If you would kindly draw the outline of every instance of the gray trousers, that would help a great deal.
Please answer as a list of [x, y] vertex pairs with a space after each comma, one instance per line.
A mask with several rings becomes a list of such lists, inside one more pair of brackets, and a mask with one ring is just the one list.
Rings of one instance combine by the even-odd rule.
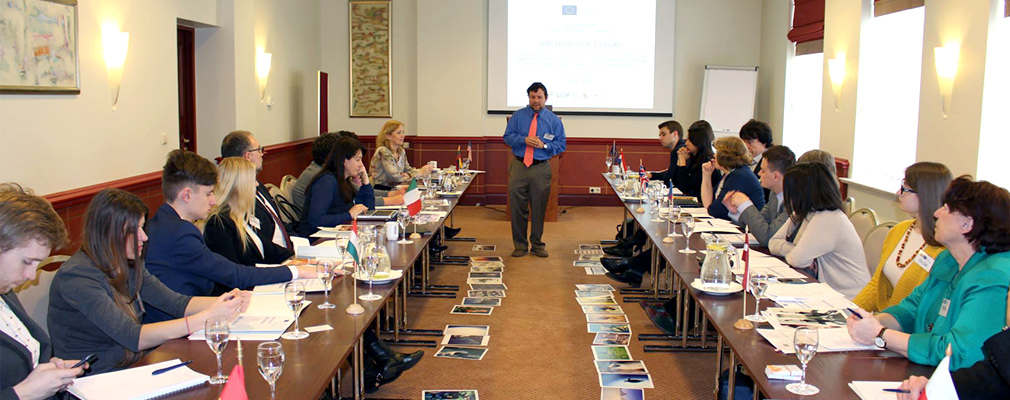
[[[510, 164], [510, 178], [508, 184], [508, 193], [510, 204], [512, 235], [515, 249], [529, 249], [530, 243], [534, 249], [542, 248], [546, 245], [542, 241], [543, 230], [547, 206], [550, 195], [551, 183], [551, 167], [549, 162], [543, 162], [527, 167], [520, 161], [513, 158]], [[527, 243], [527, 224], [529, 220], [530, 228], [529, 240]]]

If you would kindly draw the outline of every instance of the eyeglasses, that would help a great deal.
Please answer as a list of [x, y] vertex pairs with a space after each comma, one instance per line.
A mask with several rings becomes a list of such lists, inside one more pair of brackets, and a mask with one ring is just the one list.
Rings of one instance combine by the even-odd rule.
[[912, 189], [907, 187], [905, 180], [902, 180], [899, 192], [899, 195], [906, 193], [913, 193], [913, 194], [917, 193], [916, 191]]
[[264, 148], [265, 147], [261, 146], [260, 147], [248, 150], [245, 152], [258, 152], [261, 154], [265, 153], [264, 152]]

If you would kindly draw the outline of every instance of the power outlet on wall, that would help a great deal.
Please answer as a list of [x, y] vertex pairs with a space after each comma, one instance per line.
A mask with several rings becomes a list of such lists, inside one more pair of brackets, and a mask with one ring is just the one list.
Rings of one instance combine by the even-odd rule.
[[601, 194], [601, 188], [599, 187], [589, 187], [589, 193], [592, 194]]

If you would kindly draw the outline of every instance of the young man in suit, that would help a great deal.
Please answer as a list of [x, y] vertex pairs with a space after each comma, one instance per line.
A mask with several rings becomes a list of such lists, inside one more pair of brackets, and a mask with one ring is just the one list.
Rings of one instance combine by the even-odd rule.
[[[146, 268], [167, 286], [178, 293], [193, 296], [209, 296], [221, 294], [234, 288], [245, 289], [259, 285], [290, 281], [299, 277], [315, 277], [315, 270], [311, 267], [286, 266], [262, 268], [237, 264], [210, 250], [207, 246], [203, 235], [194, 222], [206, 219], [216, 202], [213, 191], [217, 176], [213, 163], [195, 153], [182, 150], [173, 150], [169, 155], [162, 174], [162, 188], [166, 203], [162, 204], [148, 222], [147, 228], [148, 240], [146, 258]], [[165, 321], [173, 318], [160, 310], [150, 309], [146, 314], [145, 323]]]
[[729, 211], [730, 219], [742, 227], [746, 226], [762, 246], [767, 246], [769, 240], [789, 218], [789, 213], [783, 205], [783, 183], [785, 171], [795, 163], [795, 155], [787, 146], [774, 146], [764, 152], [759, 173], [761, 186], [772, 193], [764, 207], [759, 211], [747, 195], [737, 191], [728, 192], [722, 202]]

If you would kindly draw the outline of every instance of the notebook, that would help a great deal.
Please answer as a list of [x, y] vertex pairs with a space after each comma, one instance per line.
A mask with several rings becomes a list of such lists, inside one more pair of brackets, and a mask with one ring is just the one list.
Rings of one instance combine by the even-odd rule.
[[177, 368], [159, 375], [152, 375], [152, 371], [180, 364], [179, 359], [128, 369], [89, 376], [75, 379], [72, 385], [67, 390], [77, 397], [84, 400], [140, 400], [156, 398], [197, 386], [207, 381], [209, 377], [191, 370], [188, 366]]

